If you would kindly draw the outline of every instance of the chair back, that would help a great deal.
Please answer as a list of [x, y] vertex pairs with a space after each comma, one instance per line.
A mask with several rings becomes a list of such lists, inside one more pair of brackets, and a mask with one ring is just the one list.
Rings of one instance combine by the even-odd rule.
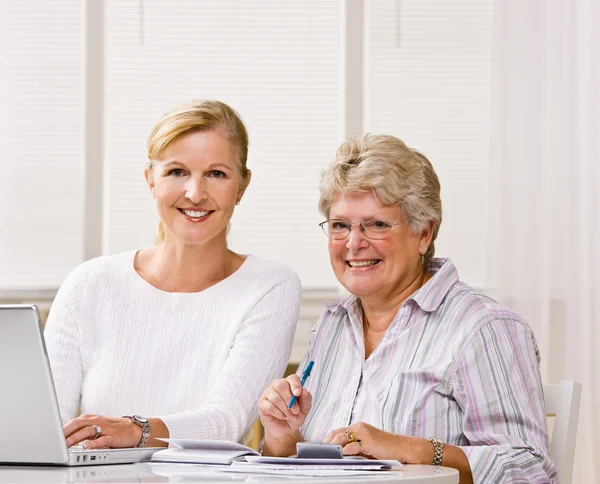
[[560, 484], [571, 484], [579, 411], [581, 396], [581, 384], [576, 381], [562, 381], [558, 384], [548, 384], [543, 386], [547, 417], [554, 417], [554, 424], [551, 439], [551, 449], [553, 461], [557, 470]]

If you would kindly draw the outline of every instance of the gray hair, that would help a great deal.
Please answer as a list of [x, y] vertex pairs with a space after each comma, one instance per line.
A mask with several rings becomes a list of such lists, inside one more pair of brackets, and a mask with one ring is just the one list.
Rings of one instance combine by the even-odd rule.
[[363, 136], [354, 136], [345, 140], [338, 149], [335, 159], [321, 177], [319, 208], [322, 214], [329, 217], [332, 202], [338, 193], [363, 193], [372, 191], [379, 202], [385, 206], [397, 205], [402, 209], [414, 233], [422, 232], [433, 220], [434, 228], [431, 243], [424, 257], [423, 266], [427, 267], [433, 258], [435, 251], [434, 242], [438, 234], [442, 219], [442, 209], [439, 180], [430, 162], [423, 154], [406, 146], [402, 140], [390, 135], [376, 135], [367, 133]]

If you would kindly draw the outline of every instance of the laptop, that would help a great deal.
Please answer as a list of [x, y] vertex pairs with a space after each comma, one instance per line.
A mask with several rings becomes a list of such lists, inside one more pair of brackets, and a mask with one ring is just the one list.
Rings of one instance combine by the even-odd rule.
[[81, 448], [67, 449], [62, 427], [62, 423], [43, 335], [38, 308], [33, 305], [0, 305], [0, 437], [3, 443], [0, 447], [0, 464], [37, 464], [73, 466], [132, 463], [149, 460], [152, 454], [162, 448], [132, 448], [88, 450]]

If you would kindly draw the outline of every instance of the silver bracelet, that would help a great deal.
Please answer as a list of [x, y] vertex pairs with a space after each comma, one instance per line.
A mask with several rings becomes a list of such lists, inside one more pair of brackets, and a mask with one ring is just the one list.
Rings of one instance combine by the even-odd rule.
[[121, 418], [126, 418], [131, 420], [131, 421], [142, 429], [142, 435], [140, 441], [136, 446], [140, 448], [145, 446], [145, 445], [149, 439], [151, 432], [149, 420], [144, 417], [137, 415], [132, 416], [124, 416]]
[[433, 444], [434, 448], [434, 458], [432, 464], [432, 465], [437, 466], [441, 466], [442, 462], [444, 443], [435, 438], [431, 437], [431, 438], [426, 439]]

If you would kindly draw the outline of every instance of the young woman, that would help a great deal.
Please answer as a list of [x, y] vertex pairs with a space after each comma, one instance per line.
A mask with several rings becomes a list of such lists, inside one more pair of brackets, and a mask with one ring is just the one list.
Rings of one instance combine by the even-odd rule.
[[228, 250], [226, 237], [228, 224], [252, 177], [247, 167], [248, 135], [239, 115], [227, 105], [215, 101], [191, 102], [173, 109], [159, 121], [148, 138], [148, 165], [144, 173], [160, 218], [157, 246], [87, 261], [71, 272], [59, 291], [49, 314], [45, 335], [68, 447], [85, 440], [88, 448], [167, 445], [157, 437], [239, 440], [257, 417], [255, 403], [264, 388], [275, 378], [281, 376], [287, 364], [298, 317], [301, 289], [298, 277], [284, 265]]

